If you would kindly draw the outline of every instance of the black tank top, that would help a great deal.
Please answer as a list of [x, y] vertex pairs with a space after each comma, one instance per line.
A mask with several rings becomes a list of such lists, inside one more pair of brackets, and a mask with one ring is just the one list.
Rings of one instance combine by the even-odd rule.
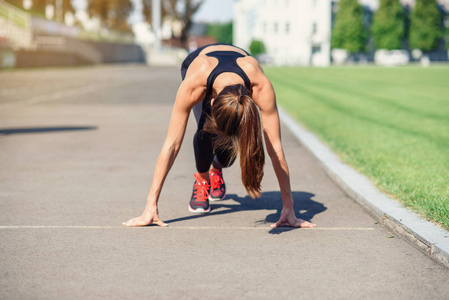
[[230, 51], [213, 51], [204, 55], [208, 56], [218, 58], [218, 63], [216, 67], [212, 71], [207, 79], [206, 100], [211, 98], [213, 90], [213, 85], [215, 80], [219, 75], [223, 73], [228, 72], [234, 73], [240, 76], [244, 81], [246, 87], [249, 91], [251, 88], [251, 83], [248, 77], [244, 71], [240, 67], [237, 63], [237, 59], [241, 57], [245, 57], [246, 56], [238, 52]]

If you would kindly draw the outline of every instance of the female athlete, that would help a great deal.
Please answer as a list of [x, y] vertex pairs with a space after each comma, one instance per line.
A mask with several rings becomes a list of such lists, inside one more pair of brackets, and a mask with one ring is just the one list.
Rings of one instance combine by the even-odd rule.
[[301, 227], [315, 227], [315, 224], [296, 218], [293, 208], [293, 200], [290, 185], [289, 172], [281, 142], [279, 117], [273, 88], [258, 62], [245, 51], [237, 47], [226, 44], [215, 44], [200, 48], [190, 54], [183, 63], [181, 69], [182, 82], [178, 90], [169, 125], [167, 136], [157, 161], [153, 178], [145, 209], [140, 216], [123, 223], [126, 226], [143, 226], [151, 224], [167, 226], [158, 216], [158, 200], [166, 177], [173, 164], [181, 146], [190, 113], [193, 108], [198, 127], [194, 137], [194, 147], [196, 167], [194, 189], [188, 208], [193, 213], [210, 213], [209, 201], [225, 198], [226, 189], [222, 174], [222, 169], [230, 166], [239, 155], [242, 182], [250, 197], [255, 198], [261, 196], [261, 182], [263, 177], [264, 155], [262, 131], [264, 135], [265, 144], [280, 186], [283, 208], [280, 218], [272, 227], [282, 226]]

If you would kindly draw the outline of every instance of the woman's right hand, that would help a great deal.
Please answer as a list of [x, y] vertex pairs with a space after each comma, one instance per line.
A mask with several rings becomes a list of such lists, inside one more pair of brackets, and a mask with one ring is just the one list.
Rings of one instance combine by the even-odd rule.
[[134, 218], [126, 222], [122, 223], [122, 225], [129, 227], [148, 226], [146, 225], [155, 224], [162, 227], [166, 227], [169, 225], [160, 220], [157, 209], [156, 210], [150, 211], [146, 211], [140, 216], [136, 218]]

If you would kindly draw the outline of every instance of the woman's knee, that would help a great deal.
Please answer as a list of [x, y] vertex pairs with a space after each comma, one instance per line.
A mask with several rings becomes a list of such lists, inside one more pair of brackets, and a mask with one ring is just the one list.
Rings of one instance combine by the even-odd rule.
[[214, 156], [212, 163], [213, 167], [219, 169], [230, 167], [235, 161], [236, 157], [229, 151], [217, 151]]

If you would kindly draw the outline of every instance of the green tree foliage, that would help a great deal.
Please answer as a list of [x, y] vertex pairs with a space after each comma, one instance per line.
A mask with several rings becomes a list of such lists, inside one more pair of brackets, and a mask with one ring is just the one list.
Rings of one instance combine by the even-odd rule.
[[133, 9], [133, 4], [131, 0], [88, 0], [87, 10], [90, 17], [98, 17], [100, 20], [103, 26], [109, 29], [125, 32], [131, 32], [131, 28], [128, 22], [128, 18]]
[[266, 48], [263, 42], [264, 41], [256, 40], [252, 40], [249, 47], [250, 54], [253, 56], [256, 56], [262, 54], [266, 52]]
[[405, 14], [404, 9], [398, 0], [380, 0], [380, 5], [378, 10], [374, 16], [371, 28], [375, 45], [377, 49], [385, 49], [390, 50], [402, 48], [402, 42], [404, 38], [405, 30]]
[[[166, 18], [170, 18], [175, 21], [179, 21], [182, 27], [180, 35], [175, 37], [180, 39], [181, 45], [187, 48], [187, 37], [188, 32], [191, 27], [193, 20], [192, 21], [193, 16], [204, 2], [204, 0], [161, 0], [162, 16], [162, 21]], [[152, 23], [152, 0], [142, 0], [143, 6], [143, 13], [146, 21], [150, 24]]]
[[335, 25], [332, 32], [332, 47], [345, 49], [351, 53], [356, 53], [365, 50], [366, 38], [366, 31], [363, 24], [363, 7], [359, 4], [357, 0], [340, 0], [338, 10], [336, 17]]
[[233, 24], [234, 23], [231, 22], [227, 23], [221, 23], [209, 24], [207, 28], [207, 35], [215, 38], [218, 42], [223, 43], [232, 44], [233, 40]]
[[409, 41], [412, 49], [420, 49], [425, 52], [437, 49], [441, 38], [443, 37], [443, 33], [441, 25], [442, 17], [437, 5], [436, 0], [416, 0], [416, 4], [411, 13], [410, 20], [410, 32]]

